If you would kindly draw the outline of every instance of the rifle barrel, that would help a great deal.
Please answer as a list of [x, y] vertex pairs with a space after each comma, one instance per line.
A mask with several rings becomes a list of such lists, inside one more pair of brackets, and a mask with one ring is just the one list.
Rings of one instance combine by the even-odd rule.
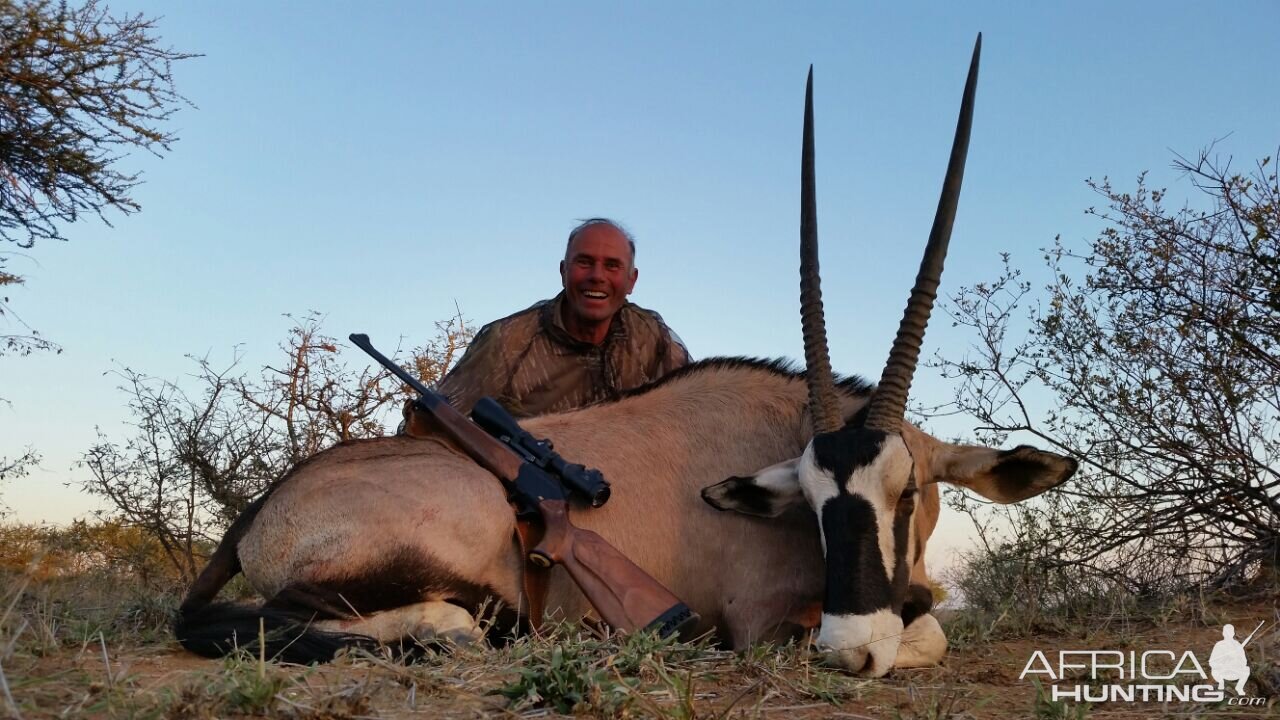
[[348, 336], [351, 342], [374, 358], [385, 368], [408, 385], [420, 395], [422, 401], [432, 407], [441, 400], [441, 396], [428, 388], [393, 361], [374, 348], [367, 334], [361, 333], [353, 333]]

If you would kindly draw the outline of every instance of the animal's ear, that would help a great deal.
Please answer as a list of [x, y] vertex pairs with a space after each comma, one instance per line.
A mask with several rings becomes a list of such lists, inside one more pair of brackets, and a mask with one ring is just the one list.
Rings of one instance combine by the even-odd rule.
[[705, 502], [720, 510], [729, 510], [748, 515], [770, 518], [777, 517], [790, 508], [805, 502], [799, 483], [797, 471], [799, 457], [768, 467], [752, 476], [731, 478], [703, 489], [701, 495]]
[[966, 487], [991, 500], [1001, 503], [1015, 503], [1035, 496], [1064, 482], [1074, 474], [1078, 465], [1074, 459], [1023, 445], [1003, 451], [983, 447], [956, 445], [946, 445], [940, 454], [941, 466], [935, 468], [935, 479]]

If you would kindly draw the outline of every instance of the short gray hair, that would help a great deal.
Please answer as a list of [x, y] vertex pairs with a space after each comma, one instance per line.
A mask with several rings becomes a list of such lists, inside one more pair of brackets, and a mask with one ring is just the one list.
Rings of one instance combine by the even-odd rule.
[[565, 254], [566, 260], [573, 242], [579, 234], [588, 228], [600, 225], [611, 227], [618, 231], [628, 242], [632, 257], [631, 262], [634, 268], [636, 250], [634, 237], [617, 222], [607, 218], [597, 217], [581, 221], [579, 225], [573, 228], [569, 234], [566, 246]]

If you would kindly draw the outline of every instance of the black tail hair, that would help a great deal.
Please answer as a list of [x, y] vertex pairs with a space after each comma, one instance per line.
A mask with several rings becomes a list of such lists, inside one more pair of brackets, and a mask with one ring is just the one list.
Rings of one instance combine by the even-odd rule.
[[[256, 656], [260, 651], [269, 659], [291, 663], [304, 664], [330, 661], [340, 649], [348, 647], [374, 648], [378, 645], [373, 638], [361, 635], [327, 632], [314, 629], [311, 624], [313, 617], [304, 613], [265, 607], [252, 607], [234, 603], [211, 603], [199, 608], [180, 611], [174, 625], [174, 634], [185, 649], [200, 655], [213, 658], [225, 656], [239, 649], [246, 649]], [[265, 652], [260, 649], [260, 640], [265, 640]]]

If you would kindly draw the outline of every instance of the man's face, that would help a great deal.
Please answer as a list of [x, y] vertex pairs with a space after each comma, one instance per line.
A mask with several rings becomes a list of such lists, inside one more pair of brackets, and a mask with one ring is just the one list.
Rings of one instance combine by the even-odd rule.
[[593, 325], [608, 321], [624, 303], [634, 286], [639, 273], [633, 266], [632, 253], [627, 239], [619, 230], [608, 225], [592, 225], [579, 233], [574, 239], [560, 268], [568, 309], [579, 323]]

